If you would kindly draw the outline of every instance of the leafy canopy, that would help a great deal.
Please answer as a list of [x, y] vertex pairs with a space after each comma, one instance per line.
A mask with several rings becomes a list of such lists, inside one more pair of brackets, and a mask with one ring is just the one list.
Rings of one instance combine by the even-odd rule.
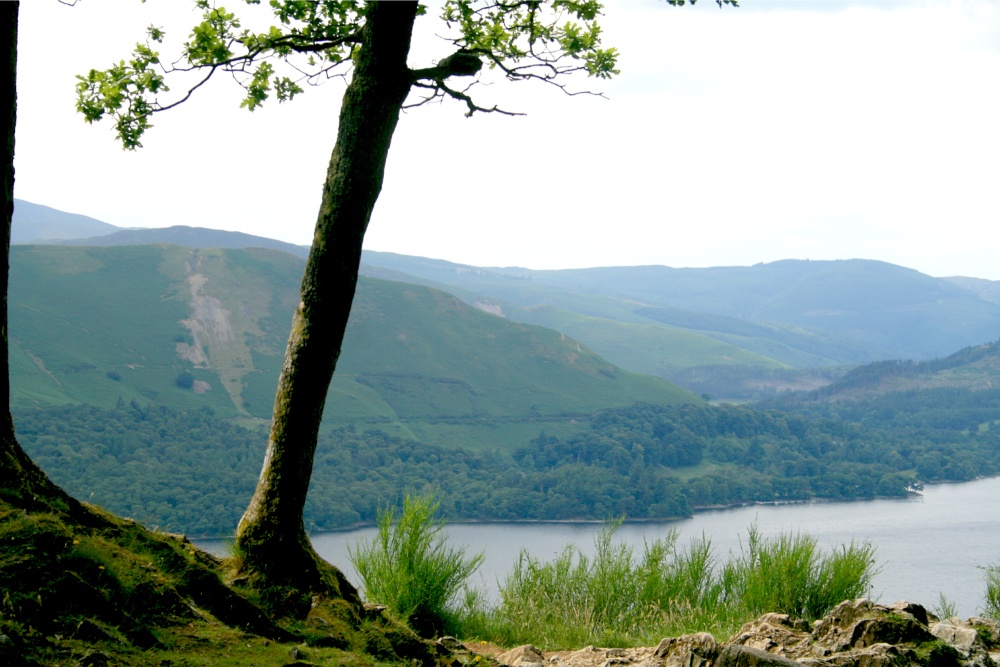
[[[158, 50], [166, 37], [161, 27], [149, 26], [145, 42], [136, 45], [131, 57], [105, 70], [91, 69], [86, 76], [78, 76], [77, 107], [89, 124], [108, 116], [113, 119], [117, 136], [126, 150], [140, 147], [143, 134], [151, 127], [151, 115], [181, 104], [218, 72], [229, 74], [245, 91], [241, 106], [253, 112], [273, 95], [281, 103], [332, 77], [347, 77], [372, 4], [353, 0], [270, 0], [272, 26], [259, 32], [246, 28], [238, 15], [207, 0], [194, 1], [202, 21], [194, 26], [175, 63], [165, 65]], [[511, 80], [541, 80], [568, 92], [566, 76], [577, 73], [604, 79], [616, 75], [617, 50], [601, 45], [601, 29], [597, 22], [603, 6], [595, 0], [445, 0], [440, 16], [443, 24], [434, 30], [454, 52], [430, 67], [410, 70], [411, 98], [407, 106], [417, 106], [446, 97], [464, 102], [469, 116], [478, 111], [511, 112], [478, 106], [469, 91], [480, 80], [482, 64]], [[168, 98], [167, 76], [181, 72], [195, 73], [197, 81], [182, 94]], [[452, 87], [446, 80], [455, 76], [477, 77], [464, 88]], [[261, 0], [243, 0], [248, 5], [259, 5]], [[426, 7], [421, 5], [417, 14], [426, 14]]]

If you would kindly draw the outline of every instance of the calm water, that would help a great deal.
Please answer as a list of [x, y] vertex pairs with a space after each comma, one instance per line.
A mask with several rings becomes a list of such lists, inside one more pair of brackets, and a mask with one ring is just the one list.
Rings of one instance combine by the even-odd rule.
[[[632, 545], [639, 554], [645, 541], [664, 536], [672, 527], [680, 531], [679, 545], [703, 534], [710, 539], [718, 556], [739, 552], [741, 538], [745, 542], [747, 526], [755, 522], [764, 536], [787, 532], [805, 532], [815, 537], [825, 550], [853, 541], [869, 541], [877, 547], [877, 559], [883, 570], [876, 578], [870, 596], [885, 602], [906, 599], [935, 607], [942, 591], [963, 618], [977, 614], [981, 606], [985, 585], [981, 566], [1000, 562], [1000, 477], [959, 484], [929, 486], [922, 495], [904, 500], [881, 500], [846, 503], [815, 503], [779, 506], [759, 506], [699, 513], [695, 517], [674, 522], [627, 524], [618, 529], [617, 538]], [[497, 590], [497, 582], [511, 569], [522, 548], [545, 561], [559, 553], [567, 544], [574, 543], [591, 554], [598, 524], [528, 523], [497, 524], [449, 524], [446, 529], [451, 545], [466, 546], [469, 553], [485, 552], [485, 561], [474, 582], [492, 594]], [[312, 538], [317, 551], [330, 562], [340, 566], [355, 585], [359, 581], [348, 557], [348, 547], [373, 537], [374, 528], [316, 535]], [[217, 541], [205, 541], [200, 544], [211, 551], [220, 548]]]

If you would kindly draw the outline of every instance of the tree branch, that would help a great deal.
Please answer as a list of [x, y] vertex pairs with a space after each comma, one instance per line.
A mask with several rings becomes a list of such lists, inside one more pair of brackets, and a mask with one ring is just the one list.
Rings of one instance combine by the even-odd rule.
[[522, 116], [527, 114], [508, 111], [495, 106], [488, 108], [477, 105], [467, 93], [450, 88], [442, 81], [436, 81], [432, 85], [416, 81], [412, 85], [419, 88], [423, 88], [433, 91], [431, 95], [425, 97], [416, 103], [403, 105], [403, 109], [415, 108], [427, 104], [436, 99], [447, 96], [465, 103], [468, 109], [465, 117], [471, 117], [475, 112], [494, 113], [511, 116]]

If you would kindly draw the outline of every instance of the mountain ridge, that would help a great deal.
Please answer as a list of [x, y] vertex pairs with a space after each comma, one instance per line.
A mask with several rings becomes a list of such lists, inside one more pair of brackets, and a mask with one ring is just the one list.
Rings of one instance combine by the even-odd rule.
[[[479, 267], [441, 260], [365, 250], [361, 274], [425, 286], [449, 292], [474, 307], [519, 322], [552, 327], [580, 341], [624, 370], [655, 375], [684, 385], [696, 393], [741, 400], [759, 398], [778, 391], [815, 388], [820, 368], [836, 376], [853, 366], [890, 359], [928, 360], [995, 339], [1000, 329], [1000, 282], [960, 277], [936, 278], [878, 260], [783, 260], [746, 267], [675, 268], [656, 265], [539, 271], [520, 267]], [[99, 237], [60, 241], [72, 244], [107, 245], [167, 242], [193, 247], [270, 247], [303, 257], [308, 249], [242, 233], [175, 226], [166, 230], [116, 230]]]

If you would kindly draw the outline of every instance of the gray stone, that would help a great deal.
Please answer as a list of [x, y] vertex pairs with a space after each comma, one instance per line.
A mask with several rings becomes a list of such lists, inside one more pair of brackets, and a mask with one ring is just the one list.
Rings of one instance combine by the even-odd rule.
[[1000, 648], [1000, 623], [996, 620], [980, 618], [981, 617], [973, 617], [968, 620], [969, 625], [982, 633], [982, 636], [986, 643], [989, 649]]
[[761, 650], [745, 646], [731, 644], [725, 646], [720, 652], [712, 667], [801, 667], [801, 663], [795, 661], [788, 658]]
[[895, 612], [908, 615], [913, 618], [919, 623], [925, 626], [929, 626], [933, 615], [928, 613], [925, 607], [919, 604], [906, 601], [899, 601], [889, 606], [889, 609]]
[[706, 632], [685, 635], [675, 638], [667, 638], [661, 641], [654, 652], [654, 656], [662, 660], [664, 667], [702, 667], [711, 664], [718, 652], [718, 646], [714, 636]]
[[954, 619], [958, 624], [950, 620], [932, 624], [929, 629], [933, 635], [953, 646], [964, 658], [968, 658], [975, 648], [986, 649], [985, 645], [977, 632], [972, 626], [964, 623], [958, 619]]
[[764, 651], [782, 654], [792, 651], [801, 653], [802, 647], [812, 642], [812, 637], [807, 631], [795, 629], [804, 625], [794, 623], [787, 614], [768, 613], [753, 621], [744, 625], [739, 632], [729, 643], [736, 644]]
[[530, 645], [522, 645], [497, 656], [497, 661], [501, 664], [513, 667], [527, 667], [530, 665], [541, 665], [544, 661], [541, 651], [537, 647]]

